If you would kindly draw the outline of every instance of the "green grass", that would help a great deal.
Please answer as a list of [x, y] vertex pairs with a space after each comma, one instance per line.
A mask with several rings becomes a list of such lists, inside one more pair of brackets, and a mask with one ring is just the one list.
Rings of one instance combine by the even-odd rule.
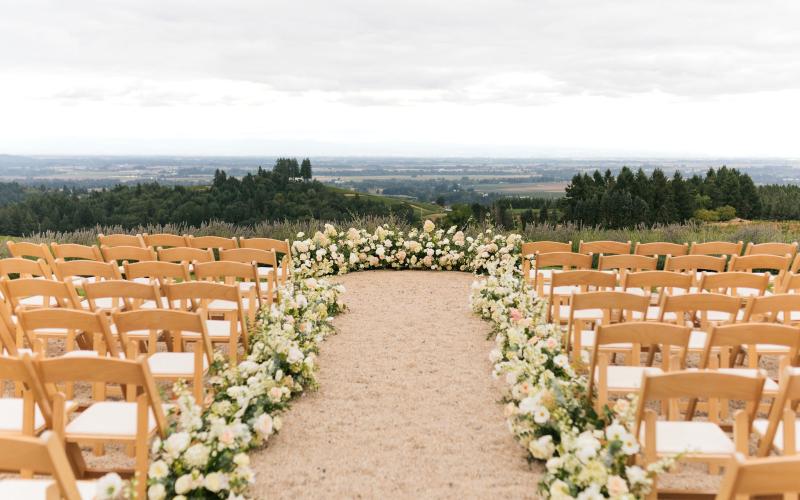
[[351, 191], [346, 189], [341, 188], [331, 187], [332, 190], [338, 191], [349, 197], [358, 196], [364, 199], [382, 202], [390, 206], [395, 206], [400, 205], [412, 207], [417, 215], [422, 219], [429, 218], [435, 218], [443, 216], [444, 212], [441, 206], [431, 203], [423, 202], [412, 199]]

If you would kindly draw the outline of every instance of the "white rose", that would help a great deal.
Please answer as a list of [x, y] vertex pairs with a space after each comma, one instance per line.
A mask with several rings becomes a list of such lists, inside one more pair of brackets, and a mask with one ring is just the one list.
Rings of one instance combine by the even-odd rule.
[[257, 432], [263, 437], [267, 437], [271, 435], [273, 431], [273, 420], [271, 416], [266, 413], [262, 413], [256, 420], [254, 427]]
[[148, 500], [164, 500], [166, 497], [166, 491], [164, 485], [160, 483], [156, 483], [149, 487], [147, 491]]
[[613, 497], [622, 495], [629, 492], [628, 486], [625, 480], [621, 477], [617, 475], [609, 476], [606, 486], [610, 495]]
[[302, 351], [296, 347], [291, 347], [288, 352], [287, 357], [287, 361], [291, 364], [302, 362], [304, 358], [304, 355]]
[[148, 477], [152, 478], [157, 480], [166, 477], [169, 472], [169, 468], [166, 463], [162, 460], [157, 460], [150, 465], [148, 473]]
[[175, 492], [180, 495], [189, 492], [192, 487], [193, 480], [190, 474], [185, 474], [178, 478], [175, 483]]
[[190, 444], [190, 437], [188, 433], [184, 432], [176, 432], [169, 436], [164, 443], [164, 448], [170, 456], [176, 457]]
[[435, 224], [431, 221], [430, 220], [426, 220], [423, 226], [423, 228], [424, 232], [428, 233], [432, 232], [435, 228]]
[[110, 473], [105, 475], [97, 481], [96, 488], [96, 498], [100, 500], [113, 499], [117, 497], [121, 491], [123, 486], [121, 477], [116, 473]]
[[208, 490], [215, 493], [226, 487], [227, 487], [227, 478], [222, 474], [218, 472], [212, 472], [205, 477], [204, 483], [204, 487]]
[[188, 448], [184, 454], [184, 459], [189, 466], [200, 469], [205, 468], [208, 461], [210, 451], [208, 447], [201, 443], [198, 443]]

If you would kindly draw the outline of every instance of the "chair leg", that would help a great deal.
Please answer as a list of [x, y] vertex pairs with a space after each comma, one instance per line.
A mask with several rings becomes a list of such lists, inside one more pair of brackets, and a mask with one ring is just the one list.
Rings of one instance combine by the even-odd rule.
[[136, 466], [135, 477], [137, 478], [136, 487], [137, 498], [146, 498], [149, 451], [148, 441], [149, 431], [149, 408], [147, 394], [142, 394], [137, 397], [137, 428], [135, 458]]

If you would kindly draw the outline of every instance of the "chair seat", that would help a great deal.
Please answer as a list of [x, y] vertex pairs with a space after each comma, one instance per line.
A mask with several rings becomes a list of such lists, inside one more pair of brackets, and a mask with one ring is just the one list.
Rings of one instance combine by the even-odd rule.
[[[656, 421], [656, 452], [660, 455], [674, 455], [684, 453], [710, 455], [725, 455], [735, 453], [735, 444], [719, 426], [711, 422], [695, 421]], [[644, 439], [644, 427], [640, 438]]]
[[[23, 406], [24, 402], [22, 398], [0, 398], [0, 432], [22, 432], [23, 426]], [[45, 421], [38, 406], [34, 404], [34, 429], [37, 431], [44, 427]]]
[[[189, 378], [193, 376], [195, 372], [194, 367], [194, 352], [156, 352], [148, 358], [148, 363], [153, 376], [163, 378], [172, 378], [185, 377]], [[203, 355], [203, 367], [204, 373], [208, 366], [207, 359]]]
[[[783, 452], [784, 447], [783, 424], [782, 420], [778, 425], [772, 445], [774, 449], [781, 453]], [[769, 423], [768, 419], [755, 419], [753, 423], [753, 428], [754, 432], [763, 437], [766, 433]], [[795, 436], [800, 435], [800, 418], [795, 421]]]
[[[95, 310], [101, 310], [105, 311], [110, 310], [116, 308], [121, 308], [122, 304], [121, 302], [115, 298], [109, 297], [101, 297], [94, 300]], [[90, 307], [88, 299], [83, 299], [81, 304], [84, 309], [90, 309]]]
[[[223, 312], [233, 311], [237, 310], [237, 306], [235, 302], [226, 300], [213, 300], [208, 303], [207, 309], [212, 312], [219, 311], [225, 311]], [[250, 310], [250, 300], [246, 298], [241, 299], [243, 310]]]
[[[756, 352], [759, 354], [784, 354], [789, 352], [789, 347], [781, 345], [767, 344], [756, 344]], [[746, 350], [750, 347], [746, 345], [742, 347]]]
[[[613, 365], [607, 367], [606, 373], [608, 390], [612, 392], [635, 392], [639, 390], [641, 386], [642, 378], [644, 374], [653, 375], [662, 373], [661, 369], [657, 367], [627, 366], [621, 366]], [[595, 371], [595, 381], [599, 380], [599, 371]]]
[[[74, 441], [85, 437], [106, 436], [121, 438], [132, 438], [136, 437], [137, 406], [136, 402], [110, 401], [102, 401], [94, 403], [78, 415], [67, 425], [65, 430], [67, 438]], [[148, 432], [153, 432], [156, 428], [155, 417], [149, 409]]]
[[[796, 322], [800, 321], [800, 311], [790, 311], [789, 314], [789, 321], [792, 322]], [[784, 321], [784, 316], [785, 316], [783, 311], [781, 311], [777, 313], [777, 319], [780, 323]]]
[[[43, 500], [47, 498], [47, 491], [54, 482], [52, 479], [4, 479], [0, 481], [0, 498], [9, 499], [39, 499]], [[78, 492], [83, 500], [91, 500], [97, 497], [97, 483], [94, 481], [82, 481], [76, 481]]]
[[274, 272], [277, 277], [283, 277], [283, 269], [280, 267], [276, 268], [270, 267], [258, 267], [258, 275], [261, 277], [271, 276]]
[[693, 330], [690, 335], [688, 346], [689, 351], [702, 351], [705, 346], [707, 336], [707, 332], [700, 330]]
[[[231, 321], [223, 320], [206, 320], [207, 334], [213, 338], [229, 338], [231, 333]], [[199, 334], [187, 332], [183, 334], [185, 338], [191, 338], [192, 336], [199, 337]], [[234, 332], [238, 326], [234, 325]]]

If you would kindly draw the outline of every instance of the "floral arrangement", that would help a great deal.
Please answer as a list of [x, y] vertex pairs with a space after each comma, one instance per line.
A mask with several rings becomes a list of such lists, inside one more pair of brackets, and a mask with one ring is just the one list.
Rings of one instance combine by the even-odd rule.
[[374, 232], [352, 228], [342, 232], [329, 224], [309, 238], [300, 232], [292, 245], [293, 269], [290, 282], [279, 288], [279, 301], [260, 312], [247, 357], [236, 366], [231, 366], [219, 355], [210, 369], [210, 391], [203, 410], [182, 384], [175, 385], [179, 400], [170, 413], [171, 427], [166, 440], [154, 440], [148, 480], [148, 499], [159, 500], [166, 498], [243, 498], [254, 478], [246, 452], [265, 443], [281, 426], [281, 414], [295, 397], [316, 385], [316, 356], [320, 344], [333, 330], [330, 320], [344, 309], [339, 299], [344, 289], [321, 278], [370, 269], [416, 269], [468, 271], [485, 276], [473, 284], [471, 302], [474, 312], [492, 323], [496, 346], [489, 356], [495, 364], [493, 375], [506, 379], [505, 412], [512, 432], [529, 453], [529, 459], [545, 462], [546, 471], [540, 484], [540, 492], [551, 499], [641, 498], [649, 493], [654, 477], [668, 467], [671, 461], [660, 461], [643, 470], [629, 459], [638, 452], [638, 442], [631, 433], [632, 403], [624, 398], [598, 416], [587, 398], [586, 378], [563, 351], [562, 329], [545, 321], [546, 303], [535, 298], [521, 277], [521, 235], [498, 235], [489, 230], [471, 237], [453, 227], [445, 230], [427, 220], [421, 229], [406, 231], [380, 225]]

